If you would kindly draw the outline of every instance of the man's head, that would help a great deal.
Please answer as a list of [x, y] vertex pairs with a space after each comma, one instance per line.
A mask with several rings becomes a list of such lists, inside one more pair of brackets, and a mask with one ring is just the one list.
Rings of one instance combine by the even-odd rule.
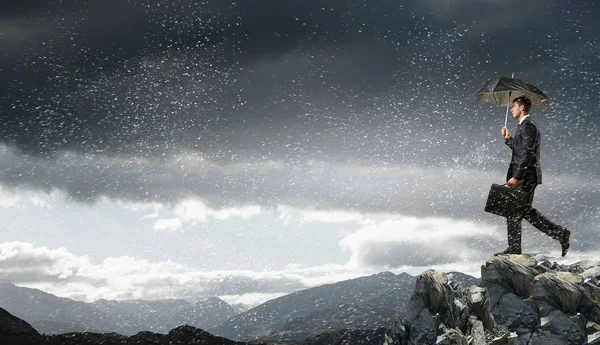
[[513, 118], [518, 119], [522, 116], [523, 116], [528, 114], [531, 107], [531, 103], [530, 99], [525, 96], [522, 96], [515, 98], [512, 103], [512, 107], [511, 110], [513, 117]]

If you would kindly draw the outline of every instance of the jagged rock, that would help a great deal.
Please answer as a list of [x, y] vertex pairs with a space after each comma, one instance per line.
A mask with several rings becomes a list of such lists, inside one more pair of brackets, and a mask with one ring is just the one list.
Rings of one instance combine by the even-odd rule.
[[584, 318], [580, 314], [570, 317], [558, 310], [554, 310], [547, 316], [542, 318], [540, 326], [535, 331], [530, 338], [529, 345], [577, 345], [582, 344], [586, 337], [585, 328], [585, 323]]
[[593, 278], [584, 281], [583, 286], [588, 292], [590, 294], [590, 298], [597, 303], [600, 303], [600, 279]]
[[512, 332], [503, 332], [503, 334], [490, 340], [487, 345], [515, 345], [519, 336], [516, 333]]
[[588, 322], [586, 325], [586, 333], [587, 337], [588, 345], [600, 345], [600, 325], [597, 324], [593, 322]]
[[392, 329], [392, 334], [396, 336], [397, 336], [398, 339], [404, 339], [407, 337], [407, 333], [406, 328], [402, 320], [399, 315], [397, 315], [395, 321], [394, 325]]
[[561, 279], [551, 273], [544, 273], [534, 277], [534, 288], [531, 294], [535, 299], [544, 301], [550, 304], [555, 308], [563, 311], [569, 313], [575, 312], [580, 304], [583, 297], [583, 288], [567, 281]]
[[418, 277], [415, 291], [409, 302], [406, 319], [398, 320], [392, 334], [386, 337], [384, 345], [443, 344], [496, 345], [539, 345], [600, 344], [600, 306], [589, 291], [598, 288], [595, 281], [599, 264], [572, 265], [566, 266], [551, 263], [544, 258], [537, 260], [526, 255], [512, 255], [490, 258], [482, 268], [481, 286], [472, 286], [466, 289], [454, 286], [438, 272], [427, 270]]
[[[476, 287], [462, 288], [452, 284], [443, 274], [432, 270], [428, 270], [422, 273], [417, 279], [415, 290], [409, 301], [407, 308], [405, 320], [397, 320], [392, 334], [385, 339], [385, 345], [398, 344], [413, 344], [417, 345], [428, 344], [486, 344], [485, 329], [482, 322], [473, 313], [483, 315], [490, 330], [494, 328], [494, 320], [490, 313], [489, 301], [485, 289]], [[476, 310], [472, 309], [475, 303]]]
[[459, 330], [451, 328], [442, 327], [441, 334], [437, 338], [435, 344], [438, 345], [468, 345], [467, 338]]
[[532, 291], [532, 297], [538, 301], [543, 301], [549, 304], [554, 308], [562, 311], [566, 313], [573, 313], [578, 312], [584, 314], [587, 319], [596, 322], [600, 322], [600, 307], [587, 290], [582, 286], [560, 279], [560, 275], [555, 275], [551, 273], [546, 273], [536, 276], [534, 291]]
[[481, 321], [484, 328], [490, 330], [494, 327], [495, 321], [490, 309], [490, 302], [487, 290], [483, 288], [475, 286], [469, 287], [471, 304], [471, 310], [473, 314], [477, 319]]
[[557, 272], [556, 275], [560, 280], [566, 281], [574, 284], [581, 285], [583, 284], [584, 280], [584, 278], [580, 275], [569, 272]]
[[535, 258], [528, 255], [515, 254], [511, 254], [508, 256], [511, 261], [530, 268], [535, 268], [538, 266], [538, 262]]
[[502, 287], [498, 285], [490, 285], [488, 284], [485, 288], [488, 292], [489, 299], [490, 301], [490, 306], [492, 310], [499, 302], [502, 297], [507, 291]]
[[531, 334], [539, 322], [539, 317], [536, 308], [532, 305], [530, 300], [525, 300], [513, 293], [507, 292], [501, 299], [498, 305], [494, 308], [492, 312], [496, 321], [508, 329], [517, 333], [522, 340], [528, 339]]
[[486, 345], [485, 328], [484, 330], [483, 322], [479, 320], [474, 316], [469, 317], [469, 324], [470, 334], [467, 339], [469, 345]]
[[[596, 331], [584, 325], [590, 321], [596, 322], [600, 314], [600, 307], [586, 288], [584, 275], [588, 275], [599, 266], [588, 263], [581, 266], [576, 264], [565, 266], [550, 263], [542, 259], [537, 267], [527, 267], [522, 265], [524, 259], [517, 260], [519, 256], [495, 258], [488, 261], [482, 277], [483, 285], [487, 288], [493, 302], [492, 309], [496, 322], [519, 335], [517, 344], [582, 344], [591, 337], [593, 341], [597, 341]], [[525, 284], [526, 287], [519, 289], [519, 284]]]
[[510, 334], [508, 331], [501, 336], [493, 338], [489, 344], [490, 345], [506, 345], [508, 342], [508, 338]]
[[[483, 287], [487, 287], [491, 285], [501, 287], [507, 291], [520, 296], [528, 296], [533, 289], [534, 278], [539, 272], [533, 268], [526, 266], [515, 261], [511, 261], [508, 257], [491, 257], [486, 263], [482, 280]], [[529, 262], [521, 258], [521, 255], [515, 255], [515, 260], [522, 262], [525, 261], [529, 264]]]
[[425, 303], [425, 307], [432, 311], [440, 309], [441, 304], [444, 297], [444, 289], [442, 285], [443, 283], [447, 283], [447, 279], [434, 270], [429, 270], [424, 272], [418, 277], [415, 289], [414, 294]]
[[462, 288], [457, 286], [452, 288], [455, 292], [454, 304], [454, 308], [456, 312], [456, 316], [458, 320], [458, 325], [455, 327], [462, 330], [467, 330], [469, 327], [469, 320], [471, 316], [472, 304], [472, 296], [471, 292], [469, 288]]
[[439, 315], [432, 316], [430, 312], [425, 308], [421, 309], [419, 314], [412, 324], [411, 322], [408, 334], [409, 344], [434, 344], [437, 337], [437, 331], [439, 323]]

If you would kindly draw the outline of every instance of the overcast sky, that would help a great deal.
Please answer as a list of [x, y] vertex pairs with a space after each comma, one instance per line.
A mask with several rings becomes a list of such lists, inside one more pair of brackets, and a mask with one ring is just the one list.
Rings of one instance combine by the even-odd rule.
[[[216, 295], [230, 302], [255, 303], [300, 289], [387, 270], [417, 274], [426, 269], [457, 270], [476, 275], [485, 258], [506, 246], [505, 220], [482, 211], [490, 184], [504, 182], [510, 154], [500, 135], [506, 108], [477, 103], [472, 94], [489, 79], [514, 74], [541, 89], [550, 99], [548, 107], [530, 113], [541, 128], [543, 184], [537, 188], [534, 205], [548, 217], [572, 230], [572, 245], [566, 261], [597, 257], [600, 237], [600, 22], [600, 6], [592, 0], [572, 1], [475, 0], [351, 1], [281, 0], [207, 1], [16, 1], [10, 0], [0, 3], [0, 280], [80, 300], [143, 298], [203, 299]], [[528, 225], [524, 225], [524, 252], [558, 256], [561, 246]]]

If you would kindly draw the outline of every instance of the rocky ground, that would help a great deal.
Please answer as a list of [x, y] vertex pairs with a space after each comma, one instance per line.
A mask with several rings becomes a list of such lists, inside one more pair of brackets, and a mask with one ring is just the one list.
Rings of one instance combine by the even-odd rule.
[[593, 262], [581, 262], [570, 265], [560, 265], [543, 258], [536, 258], [525, 255], [492, 256], [482, 267], [482, 278], [480, 286], [461, 288], [457, 286], [443, 274], [432, 270], [426, 271], [417, 278], [415, 290], [409, 303], [406, 319], [397, 319], [393, 330], [386, 336], [385, 345], [400, 344], [422, 345], [427, 344], [495, 345], [509, 344], [530, 345], [585, 345], [600, 344], [600, 290], [598, 283], [600, 276], [600, 264]]

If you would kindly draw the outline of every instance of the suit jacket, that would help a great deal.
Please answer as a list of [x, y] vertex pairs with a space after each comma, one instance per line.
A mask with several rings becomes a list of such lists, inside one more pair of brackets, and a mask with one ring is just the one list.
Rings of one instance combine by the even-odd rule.
[[520, 181], [536, 185], [542, 183], [542, 175], [540, 163], [540, 142], [541, 136], [537, 126], [530, 116], [524, 119], [514, 137], [510, 138], [504, 141], [512, 150], [512, 156], [507, 175], [506, 181], [513, 177]]

